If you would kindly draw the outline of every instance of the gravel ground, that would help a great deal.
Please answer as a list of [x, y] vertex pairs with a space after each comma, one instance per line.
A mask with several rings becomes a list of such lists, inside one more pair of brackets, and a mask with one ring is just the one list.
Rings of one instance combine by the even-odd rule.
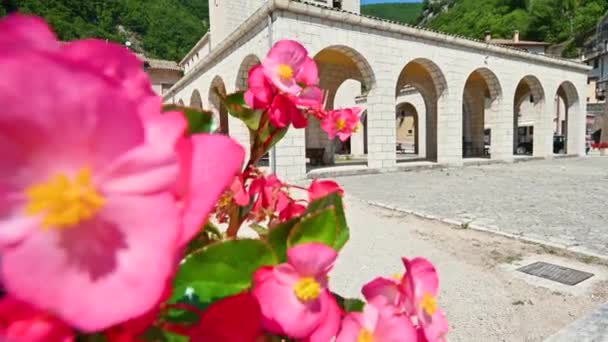
[[575, 250], [608, 256], [608, 168], [608, 157], [590, 157], [577, 159], [570, 158], [509, 164], [498, 164], [475, 167], [453, 168], [338, 178], [339, 182], [351, 196], [365, 200], [373, 201], [438, 217], [473, 223], [492, 229], [567, 246]]
[[[585, 292], [574, 295], [531, 285], [503, 267], [523, 258], [550, 253], [554, 257], [560, 257], [560, 252], [498, 236], [470, 230], [454, 229], [444, 224], [371, 207], [349, 196], [347, 191], [346, 212], [351, 231], [351, 239], [342, 252], [334, 270], [330, 275], [332, 288], [348, 296], [359, 297], [360, 286], [379, 275], [390, 275], [402, 270], [400, 256], [424, 256], [435, 264], [440, 274], [441, 292], [439, 303], [446, 313], [452, 330], [448, 337], [450, 342], [541, 341], [576, 319], [591, 311], [600, 303], [608, 299], [608, 283], [598, 282]], [[594, 266], [608, 271], [608, 267], [601, 265]]]

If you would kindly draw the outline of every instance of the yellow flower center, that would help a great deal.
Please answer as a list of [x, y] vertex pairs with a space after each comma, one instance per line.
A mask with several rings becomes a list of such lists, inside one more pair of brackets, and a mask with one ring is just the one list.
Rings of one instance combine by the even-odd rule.
[[426, 312], [427, 315], [431, 316], [436, 312], [438, 308], [436, 299], [431, 295], [427, 293], [424, 293], [422, 298], [421, 305], [422, 309]]
[[314, 278], [310, 277], [303, 277], [296, 282], [293, 287], [293, 290], [297, 298], [302, 301], [309, 301], [317, 299], [319, 297], [321, 290], [321, 286]]
[[43, 214], [42, 223], [43, 227], [66, 228], [77, 224], [94, 216], [99, 209], [101, 208], [105, 201], [93, 187], [91, 179], [91, 171], [87, 168], [81, 168], [72, 180], [64, 174], [55, 174], [47, 181], [31, 185], [25, 191], [28, 202], [25, 209], [27, 215]]
[[361, 329], [359, 333], [357, 338], [357, 342], [374, 342], [374, 338], [373, 333], [366, 329]]
[[363, 127], [361, 123], [359, 122], [353, 130], [353, 133], [356, 133]]
[[403, 277], [403, 275], [398, 273], [396, 273], [392, 275], [392, 278], [398, 282], [401, 282]]
[[287, 80], [291, 79], [293, 76], [293, 70], [290, 65], [284, 64], [280, 64], [278, 67], [278, 71], [277, 69], [278, 74], [282, 79]]
[[336, 122], [336, 128], [337, 130], [341, 130], [345, 128], [346, 126], [346, 122], [344, 118], [338, 118]]

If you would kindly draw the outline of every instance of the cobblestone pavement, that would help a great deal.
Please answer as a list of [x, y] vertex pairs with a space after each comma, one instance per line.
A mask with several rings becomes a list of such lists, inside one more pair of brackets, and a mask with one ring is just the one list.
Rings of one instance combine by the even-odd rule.
[[338, 182], [344, 187], [347, 193], [358, 198], [441, 218], [476, 224], [490, 229], [566, 246], [573, 250], [608, 256], [608, 157], [588, 157], [534, 161], [511, 164], [498, 164], [475, 167], [452, 168], [337, 178]]

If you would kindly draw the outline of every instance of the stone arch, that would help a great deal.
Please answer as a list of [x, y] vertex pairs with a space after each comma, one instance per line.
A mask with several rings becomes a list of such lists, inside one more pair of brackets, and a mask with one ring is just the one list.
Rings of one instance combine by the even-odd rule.
[[190, 100], [190, 107], [202, 109], [203, 107], [202, 97], [201, 96], [199, 91], [195, 89], [192, 94]]
[[229, 131], [228, 114], [226, 108], [221, 101], [221, 97], [226, 96], [226, 90], [224, 82], [220, 76], [215, 76], [212, 81], [209, 89], [208, 98], [209, 104], [215, 118], [219, 124], [217, 131], [222, 134], [228, 135]]
[[575, 127], [573, 124], [581, 117], [579, 102], [580, 101], [577, 89], [573, 83], [569, 81], [564, 81], [559, 86], [556, 92], [555, 103], [555, 112], [553, 120], [554, 128], [554, 153], [562, 154], [573, 153], [577, 149], [575, 137], [570, 133], [575, 131]]
[[426, 149], [424, 158], [435, 161], [437, 160], [437, 137], [438, 107], [439, 99], [446, 95], [448, 91], [447, 81], [443, 73], [437, 64], [430, 60], [423, 58], [417, 58], [410, 61], [402, 68], [397, 80], [395, 90], [395, 98], [407, 93], [415, 92], [422, 96], [425, 107], [425, 125], [419, 124], [419, 132], [424, 132]]
[[545, 102], [545, 91], [539, 79], [533, 75], [525, 75], [518, 83], [515, 91], [513, 113], [513, 153], [517, 155], [526, 154], [533, 154], [542, 155], [544, 139], [541, 135], [540, 131]]
[[243, 60], [240, 65], [237, 73], [237, 77], [235, 83], [236, 89], [237, 91], [247, 89], [247, 82], [249, 71], [252, 67], [256, 65], [262, 63], [256, 54], [251, 54], [246, 56]]
[[183, 106], [185, 105], [183, 99], [179, 99], [178, 101], [178, 105]]
[[[313, 57], [319, 70], [319, 86], [326, 92], [325, 101], [325, 109], [330, 110], [339, 107], [351, 107], [356, 105], [356, 100], [362, 96], [364, 97], [369, 91], [375, 87], [376, 81], [370, 65], [365, 57], [360, 53], [352, 48], [340, 45], [332, 45], [319, 50]], [[345, 142], [341, 142], [336, 139], [331, 141], [326, 136], [324, 132], [320, 130], [319, 122], [315, 119], [311, 119], [305, 132], [307, 155], [320, 153], [319, 149], [323, 149], [323, 165], [333, 165], [336, 152], [348, 154], [362, 154], [368, 149], [364, 146], [359, 146], [365, 144], [365, 132], [359, 132]], [[356, 148], [352, 148], [353, 143], [357, 144]], [[365, 162], [362, 158], [361, 162]]]
[[[467, 158], [491, 157], [489, 148], [491, 140], [492, 113], [496, 112], [500, 101], [502, 97], [502, 88], [499, 80], [495, 73], [488, 68], [482, 67], [472, 71], [467, 78], [462, 92], [463, 96], [462, 117], [462, 157]], [[486, 136], [487, 131], [491, 133]]]

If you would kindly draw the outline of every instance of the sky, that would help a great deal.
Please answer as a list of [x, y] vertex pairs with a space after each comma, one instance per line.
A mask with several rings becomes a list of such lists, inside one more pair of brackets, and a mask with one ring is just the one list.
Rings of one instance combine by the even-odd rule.
[[422, 2], [422, 0], [361, 0], [361, 4], [366, 4], [385, 3], [393, 3], [414, 2], [414, 3], [418, 2]]

